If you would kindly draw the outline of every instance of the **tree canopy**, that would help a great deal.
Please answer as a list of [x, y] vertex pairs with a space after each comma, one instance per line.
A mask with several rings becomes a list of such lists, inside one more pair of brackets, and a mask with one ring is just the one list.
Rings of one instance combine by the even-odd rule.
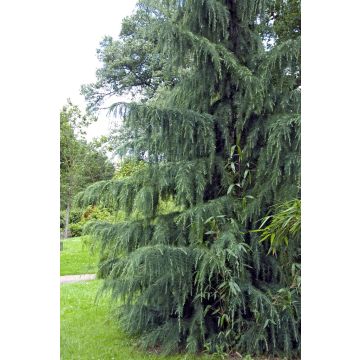
[[[284, 20], [292, 2], [283, 1], [279, 17], [271, 21], [270, 16], [280, 1], [180, 0], [139, 1], [138, 11], [127, 20], [118, 40], [105, 39], [100, 50], [103, 66], [97, 73], [98, 82], [83, 88], [91, 109], [96, 109], [107, 95], [139, 90], [141, 97], [139, 101], [114, 103], [109, 110], [123, 119], [121, 134], [122, 146], [137, 159], [141, 159], [148, 164], [128, 177], [98, 182], [79, 194], [77, 201], [81, 205], [115, 203], [117, 209], [125, 212], [126, 220], [118, 223], [92, 222], [86, 229], [102, 246], [104, 258], [101, 268], [106, 276], [103, 288], [111, 291], [114, 299], [122, 299], [118, 315], [122, 327], [132, 334], [139, 335], [145, 347], [160, 346], [166, 352], [184, 350], [194, 352], [201, 350], [298, 355], [300, 351], [300, 286], [294, 286], [294, 268], [300, 269], [300, 238], [298, 232], [288, 234], [288, 239], [278, 251], [281, 256], [269, 253], [272, 243], [257, 231], [264, 219], [274, 213], [274, 206], [300, 199], [300, 31], [290, 32], [293, 22]], [[160, 210], [162, 201], [175, 201], [175, 208], [166, 212]], [[145, 42], [148, 46], [141, 55], [141, 46]]]

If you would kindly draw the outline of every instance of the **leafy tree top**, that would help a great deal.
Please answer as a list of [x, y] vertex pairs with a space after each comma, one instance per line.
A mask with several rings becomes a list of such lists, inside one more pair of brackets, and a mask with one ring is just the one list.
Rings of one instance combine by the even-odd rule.
[[60, 113], [60, 179], [61, 187], [60, 191], [61, 207], [63, 208], [71, 204], [75, 194], [90, 184], [102, 180], [111, 178], [115, 169], [108, 159], [104, 151], [100, 149], [101, 144], [98, 140], [92, 143], [85, 142], [86, 127], [96, 119], [92, 116], [87, 116], [82, 114], [78, 106], [72, 104], [70, 100]]

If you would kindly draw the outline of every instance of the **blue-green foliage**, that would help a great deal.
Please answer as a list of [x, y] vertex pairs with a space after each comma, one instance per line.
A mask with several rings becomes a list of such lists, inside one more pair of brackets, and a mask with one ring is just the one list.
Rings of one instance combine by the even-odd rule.
[[[191, 353], [204, 349], [213, 352], [237, 350], [242, 353], [264, 353], [298, 355], [300, 351], [300, 286], [294, 286], [294, 274], [300, 261], [300, 239], [296, 235], [278, 258], [268, 253], [270, 244], [256, 231], [264, 217], [273, 211], [273, 205], [299, 197], [300, 147], [299, 40], [290, 39], [265, 50], [258, 26], [271, 1], [234, 1], [221, 0], [154, 1], [141, 1], [149, 15], [157, 19], [147, 30], [148, 38], [156, 37], [154, 53], [167, 59], [169, 75], [174, 81], [159, 87], [154, 95], [140, 103], [116, 103], [110, 110], [122, 117], [124, 133], [131, 134], [126, 143], [132, 156], [143, 159], [147, 165], [129, 177], [96, 183], [78, 195], [78, 204], [82, 206], [93, 204], [108, 206], [125, 214], [125, 220], [118, 222], [90, 222], [85, 229], [100, 243], [103, 256], [101, 268], [105, 277], [104, 290], [110, 290], [114, 300], [122, 300], [118, 315], [122, 327], [132, 334], [139, 335], [144, 347], [160, 346], [166, 353], [183, 349]], [[168, 201], [174, 205], [163, 208]]]

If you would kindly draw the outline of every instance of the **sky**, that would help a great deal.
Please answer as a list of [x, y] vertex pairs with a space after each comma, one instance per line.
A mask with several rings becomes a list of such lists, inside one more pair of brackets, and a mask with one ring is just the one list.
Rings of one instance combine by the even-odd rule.
[[[96, 55], [96, 50], [105, 35], [110, 35], [116, 39], [121, 29], [121, 22], [123, 18], [131, 14], [135, 10], [136, 0], [104, 0], [100, 2], [91, 0], [81, 0], [71, 1], [65, 0], [60, 10], [60, 16], [62, 16], [64, 25], [60, 33], [61, 41], [64, 50], [61, 55], [61, 74], [63, 78], [61, 85], [59, 101], [59, 109], [63, 106], [68, 98], [82, 109], [85, 110], [85, 102], [83, 96], [79, 94], [81, 85], [96, 81], [95, 71], [100, 65]], [[99, 120], [88, 128], [87, 135], [87, 140], [107, 133], [109, 126], [109, 119], [104, 111], [99, 116]]]

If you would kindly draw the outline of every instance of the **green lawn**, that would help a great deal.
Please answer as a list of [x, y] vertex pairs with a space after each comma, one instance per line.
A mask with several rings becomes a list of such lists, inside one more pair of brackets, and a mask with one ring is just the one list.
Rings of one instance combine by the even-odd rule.
[[77, 359], [86, 360], [148, 360], [165, 359], [169, 360], [192, 359], [208, 360], [217, 358], [208, 356], [196, 357], [183, 355], [171, 356], [162, 356], [140, 352], [134, 348], [134, 341], [121, 332], [113, 321], [109, 317], [108, 302], [106, 298], [101, 298], [96, 304], [94, 301], [95, 296], [102, 280], [96, 280], [80, 283], [69, 283], [61, 285], [61, 360], [73, 360]]
[[97, 270], [98, 254], [92, 254], [87, 246], [83, 243], [84, 237], [78, 237], [74, 238], [63, 240], [63, 251], [60, 252], [60, 275], [72, 275], [79, 274], [96, 273]]

